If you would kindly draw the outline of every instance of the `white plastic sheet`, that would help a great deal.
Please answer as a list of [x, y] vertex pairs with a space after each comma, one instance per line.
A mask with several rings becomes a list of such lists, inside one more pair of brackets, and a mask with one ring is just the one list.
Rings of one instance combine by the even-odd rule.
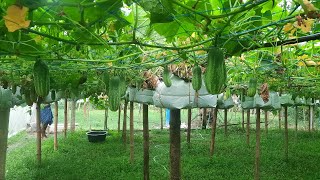
[[160, 107], [172, 109], [196, 108], [203, 108], [216, 107], [217, 103], [217, 95], [212, 95], [208, 93], [203, 82], [197, 96], [195, 91], [192, 87], [192, 84], [185, 81], [175, 76], [171, 77], [172, 83], [171, 87], [166, 87], [163, 82], [159, 83], [153, 96], [153, 101], [155, 106]]
[[231, 96], [225, 100], [224, 99], [224, 94], [219, 94], [218, 97], [217, 104], [217, 108], [220, 109], [229, 109], [233, 107], [234, 105], [234, 104], [233, 100]]
[[274, 109], [279, 109], [281, 108], [280, 99], [277, 93], [275, 92], [270, 92], [269, 95], [269, 100], [268, 102], [264, 102], [262, 98], [257, 94], [255, 95], [254, 100], [254, 106], [257, 108], [259, 108], [267, 110]]
[[146, 104], [153, 104], [153, 98], [154, 92], [153, 90], [141, 89], [138, 90], [137, 88], [128, 88], [129, 94], [129, 101], [130, 101]]
[[295, 103], [294, 102], [292, 99], [292, 95], [288, 94], [284, 94], [280, 96], [280, 101], [282, 106], [291, 106]]
[[9, 126], [8, 133], [8, 137], [14, 136], [16, 134], [26, 129], [27, 127], [27, 123], [30, 123], [30, 117], [31, 119], [30, 112], [30, 107], [27, 106], [23, 107], [19, 106], [15, 106], [15, 107], [10, 109]]

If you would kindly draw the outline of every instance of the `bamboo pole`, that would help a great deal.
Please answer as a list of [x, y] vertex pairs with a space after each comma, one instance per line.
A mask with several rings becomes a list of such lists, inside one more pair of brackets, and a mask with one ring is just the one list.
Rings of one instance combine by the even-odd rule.
[[210, 112], [213, 112], [212, 130], [211, 135], [211, 141], [210, 152], [210, 156], [213, 157], [215, 145], [216, 128], [217, 124], [217, 115], [218, 109], [216, 108], [212, 108], [214, 109]]
[[134, 105], [132, 101], [130, 101], [130, 108], [129, 106], [130, 110], [130, 162], [133, 163], [134, 159]]
[[284, 111], [285, 127], [285, 143], [284, 141], [285, 147], [285, 159], [287, 162], [288, 158], [288, 119], [287, 106], [284, 106]]
[[68, 119], [68, 103], [67, 98], [65, 98], [64, 105], [64, 137], [67, 137], [67, 133]]
[[244, 128], [245, 121], [245, 111], [246, 110], [242, 109], [242, 128], [244, 131], [245, 127]]
[[191, 135], [191, 123], [192, 113], [192, 109], [188, 109], [188, 115], [187, 130], [187, 142], [189, 147], [190, 147]]
[[124, 104], [124, 108], [123, 112], [124, 111], [123, 115], [124, 115], [123, 120], [123, 124], [122, 139], [124, 144], [126, 147], [127, 139], [127, 133], [126, 135], [127, 127], [127, 108], [128, 102], [126, 99]]
[[260, 129], [260, 108], [256, 108], [256, 138], [256, 142], [255, 159], [255, 171], [254, 178], [255, 180], [259, 180], [260, 178], [260, 153], [261, 155], [260, 142], [261, 139], [260, 132], [261, 134]]
[[54, 150], [58, 150], [58, 144], [57, 133], [58, 129], [57, 131], [58, 123], [58, 103], [56, 100], [54, 103]]
[[309, 104], [308, 109], [309, 114], [309, 118], [308, 121], [309, 119], [308, 124], [308, 132], [312, 131], [311, 130], [311, 107]]
[[40, 105], [41, 103], [39, 99], [38, 102], [36, 104], [36, 121], [37, 137], [36, 141], [37, 143], [37, 160], [39, 166], [41, 163], [41, 129], [40, 112]]
[[149, 134], [148, 117], [148, 105], [144, 104], [143, 105], [143, 130], [144, 148], [144, 180], [148, 180], [150, 179], [149, 174]]
[[10, 108], [3, 108], [5, 109], [0, 109], [0, 179], [3, 180], [5, 179], [6, 169], [5, 171], [6, 159], [7, 151], [8, 133], [9, 120], [10, 112]]
[[170, 112], [170, 179], [173, 180], [180, 180], [181, 178], [181, 167], [180, 163], [181, 149], [181, 136], [180, 132], [181, 118], [180, 109], [171, 109]]
[[281, 129], [281, 111], [282, 113], [281, 109], [281, 107], [279, 111], [278, 110], [278, 115], [279, 125], [279, 129]]
[[105, 107], [105, 117], [104, 126], [104, 130], [108, 130], [108, 107]]

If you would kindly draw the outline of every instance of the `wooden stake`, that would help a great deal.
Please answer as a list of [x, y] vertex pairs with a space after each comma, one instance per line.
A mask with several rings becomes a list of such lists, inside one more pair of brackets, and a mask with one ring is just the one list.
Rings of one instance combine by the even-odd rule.
[[122, 137], [124, 145], [126, 146], [127, 141], [127, 137], [126, 133], [127, 129], [127, 108], [128, 102], [126, 99], [124, 105], [124, 111], [123, 109], [124, 113], [123, 122], [123, 126]]
[[41, 163], [41, 128], [40, 111], [40, 100], [38, 100], [38, 102], [36, 104], [36, 122], [37, 136], [37, 140], [36, 138], [37, 144], [37, 161], [39, 166]]
[[104, 126], [104, 130], [108, 130], [108, 113], [107, 100], [105, 100], [105, 117]]
[[192, 109], [188, 109], [188, 115], [187, 130], [187, 142], [189, 147], [190, 147], [191, 135], [191, 125], [192, 111], [191, 113]]
[[287, 106], [284, 106], [284, 110], [285, 126], [285, 159], [287, 162], [288, 158], [288, 117], [287, 110]]
[[224, 110], [224, 132], [226, 137], [228, 132], [226, 131], [228, 130], [227, 127], [228, 123], [227, 125], [227, 114], [228, 112], [227, 111], [229, 110], [225, 109]]
[[121, 106], [120, 104], [118, 111], [118, 134], [120, 131], [120, 126], [121, 112]]
[[67, 133], [68, 121], [68, 104], [67, 106], [68, 102], [66, 97], [65, 99], [64, 104], [64, 137], [67, 137]]
[[3, 180], [5, 179], [6, 169], [5, 171], [6, 163], [7, 148], [8, 136], [8, 130], [9, 122], [10, 108], [6, 108], [4, 109], [0, 109], [0, 179]]
[[260, 156], [261, 152], [260, 147], [260, 138], [261, 140], [260, 132], [261, 134], [260, 129], [260, 108], [256, 108], [256, 117], [257, 115], [256, 120], [256, 148], [255, 152], [256, 150], [255, 159], [255, 173], [254, 178], [255, 180], [259, 180], [260, 178]]
[[143, 105], [143, 129], [144, 147], [144, 180], [148, 180], [150, 179], [149, 174], [149, 135], [148, 118], [148, 105], [144, 104]]
[[132, 101], [130, 101], [130, 162], [133, 163], [134, 159], [134, 105]]
[[268, 131], [268, 111], [266, 110], [264, 111], [265, 115], [265, 132], [267, 135]]
[[298, 126], [298, 106], [295, 106], [295, 131], [297, 134]]
[[202, 118], [203, 116], [202, 123], [202, 129], [206, 129], [207, 119], [207, 109], [205, 108], [203, 108], [203, 113]]
[[244, 131], [245, 127], [244, 128], [245, 121], [245, 112], [244, 114], [245, 110], [243, 108], [242, 110], [242, 128]]
[[180, 109], [171, 109], [170, 112], [170, 179], [173, 180], [180, 180], [181, 178], [181, 167], [180, 163], [181, 149], [181, 137], [180, 132], [181, 118]]
[[309, 118], [308, 127], [308, 132], [312, 131], [311, 130], [311, 106], [308, 106], [309, 117], [308, 120]]
[[71, 119], [70, 128], [71, 132], [74, 132], [75, 130], [75, 116], [76, 102], [74, 99], [72, 99], [71, 104]]
[[160, 129], [163, 130], [163, 110], [164, 109], [160, 108]]
[[216, 129], [217, 123], [217, 116], [218, 108], [212, 108], [212, 111], [210, 112], [213, 112], [212, 126], [211, 141], [210, 152], [210, 156], [213, 157], [215, 144]]
[[250, 141], [250, 109], [248, 109], [247, 112], [247, 116], [246, 131], [246, 142], [249, 147]]
[[57, 133], [58, 129], [57, 131], [58, 125], [58, 103], [56, 100], [54, 103], [54, 150], [58, 150], [58, 144]]
[[279, 111], [278, 110], [278, 115], [279, 125], [279, 129], [281, 129], [281, 107]]

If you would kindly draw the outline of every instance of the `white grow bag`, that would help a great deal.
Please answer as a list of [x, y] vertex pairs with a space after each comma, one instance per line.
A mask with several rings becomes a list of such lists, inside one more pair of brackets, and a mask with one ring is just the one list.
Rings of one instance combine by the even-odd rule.
[[172, 109], [198, 108], [203, 108], [216, 107], [217, 103], [217, 95], [212, 95], [208, 93], [204, 85], [204, 82], [196, 97], [196, 93], [192, 86], [192, 84], [185, 81], [175, 76], [171, 77], [172, 83], [171, 87], [166, 87], [163, 82], [159, 83], [153, 96], [153, 101], [155, 106], [160, 107]]

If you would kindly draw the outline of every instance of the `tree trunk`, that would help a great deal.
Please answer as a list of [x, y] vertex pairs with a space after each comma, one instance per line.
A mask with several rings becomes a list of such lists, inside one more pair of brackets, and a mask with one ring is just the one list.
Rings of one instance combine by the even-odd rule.
[[37, 140], [36, 138], [37, 144], [37, 157], [38, 165], [42, 164], [41, 163], [41, 128], [40, 111], [40, 100], [38, 100], [38, 102], [36, 104], [36, 122], [37, 136]]
[[268, 111], [266, 110], [264, 111], [265, 115], [265, 119], [264, 117], [265, 121], [265, 132], [267, 135], [268, 131]]
[[202, 119], [203, 117], [202, 122], [202, 129], [206, 129], [207, 119], [207, 109], [205, 108], [203, 108], [203, 112]]
[[129, 101], [125, 100], [124, 107], [124, 113], [123, 122], [123, 126], [122, 137], [124, 145], [126, 146], [127, 140], [126, 129], [127, 131], [127, 108], [128, 102]]
[[242, 128], [244, 131], [245, 127], [244, 128], [245, 121], [245, 111], [246, 110], [242, 109]]
[[246, 130], [246, 142], [249, 147], [250, 141], [250, 109], [248, 109], [247, 111], [247, 115]]
[[225, 109], [224, 110], [224, 132], [226, 137], [228, 132], [226, 131], [228, 130], [227, 127], [227, 111], [229, 110]]
[[192, 109], [188, 109], [188, 115], [187, 130], [187, 140], [188, 146], [190, 146], [191, 136], [191, 123], [192, 113]]
[[144, 180], [148, 180], [150, 179], [149, 174], [149, 135], [148, 118], [148, 105], [144, 104], [143, 105], [143, 129], [144, 147]]
[[256, 145], [255, 162], [255, 173], [254, 178], [255, 180], [259, 180], [260, 178], [260, 152], [261, 154], [260, 145], [260, 138], [261, 140], [260, 133], [260, 108], [256, 108], [256, 116], [257, 114], [256, 123]]
[[118, 132], [120, 132], [120, 126], [121, 112], [121, 106], [120, 104], [118, 111]]
[[68, 104], [67, 106], [68, 102], [66, 97], [65, 99], [64, 106], [64, 137], [68, 136], [67, 135], [67, 131], [68, 121]]
[[180, 170], [181, 170], [180, 162], [181, 150], [181, 137], [180, 132], [181, 118], [180, 109], [171, 109], [170, 112], [170, 179], [173, 180], [180, 180], [181, 178]]
[[76, 101], [73, 99], [71, 102], [71, 122], [70, 127], [71, 125], [70, 129], [72, 133], [73, 132], [75, 131], [75, 113], [76, 105]]
[[212, 108], [214, 109], [210, 112], [213, 112], [212, 127], [212, 131], [211, 135], [212, 135], [211, 141], [210, 152], [210, 156], [213, 157], [215, 144], [216, 129], [217, 121], [217, 115], [218, 109], [216, 108]]
[[163, 111], [161, 107], [160, 110], [160, 129], [163, 130]]
[[279, 129], [281, 129], [281, 107], [279, 111], [278, 110], [278, 115], [279, 125]]
[[54, 150], [57, 150], [58, 148], [57, 132], [58, 130], [57, 131], [58, 125], [58, 103], [56, 100], [54, 103]]
[[3, 180], [5, 179], [5, 175], [6, 173], [5, 169], [6, 159], [7, 148], [8, 132], [9, 120], [10, 112], [10, 108], [6, 108], [4, 109], [0, 109], [0, 179]]
[[297, 134], [298, 126], [298, 106], [295, 106], [295, 131]]
[[287, 106], [284, 106], [284, 111], [285, 127], [285, 159], [287, 162], [288, 158], [288, 117], [287, 110]]
[[134, 108], [134, 104], [131, 100], [130, 103], [130, 162], [133, 163], [134, 159], [134, 110], [133, 112]]

